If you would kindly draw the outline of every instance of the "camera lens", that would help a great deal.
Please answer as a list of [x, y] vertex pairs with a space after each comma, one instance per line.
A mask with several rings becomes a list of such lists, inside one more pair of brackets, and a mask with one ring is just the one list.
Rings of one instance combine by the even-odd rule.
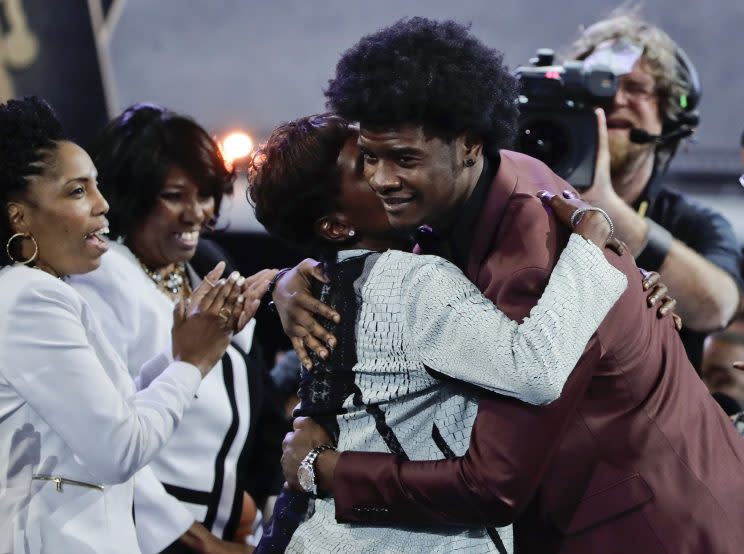
[[562, 177], [568, 175], [573, 169], [570, 158], [571, 142], [570, 136], [565, 128], [554, 120], [534, 120], [524, 122], [521, 127], [519, 151], [536, 158], [548, 165], [555, 173]]

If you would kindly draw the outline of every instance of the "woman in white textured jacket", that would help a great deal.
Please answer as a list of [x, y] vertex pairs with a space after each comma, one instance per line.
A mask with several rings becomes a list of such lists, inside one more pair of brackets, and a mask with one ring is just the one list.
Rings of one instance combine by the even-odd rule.
[[[86, 152], [63, 138], [61, 128], [49, 106], [35, 97], [0, 105], [0, 238], [4, 247], [0, 255], [0, 494], [0, 552], [72, 554], [139, 553], [132, 516], [133, 475], [151, 459], [170, 438], [204, 376], [223, 353], [233, 333], [246, 321], [235, 277], [197, 289], [191, 299], [177, 304], [173, 334], [172, 358], [166, 353], [150, 361], [150, 371], [161, 374], [145, 390], [137, 391], [123, 363], [106, 340], [88, 304], [64, 280], [65, 276], [93, 271], [106, 250], [107, 204], [97, 189], [96, 170]], [[223, 267], [219, 267], [209, 277], [216, 280]]]
[[[531, 316], [519, 324], [500, 311], [453, 264], [440, 257], [405, 253], [405, 241], [391, 228], [381, 203], [362, 176], [358, 133], [338, 116], [322, 115], [292, 121], [277, 128], [256, 156], [249, 182], [258, 220], [271, 232], [299, 246], [309, 246], [324, 254], [329, 281], [317, 291], [317, 298], [340, 313], [340, 326], [331, 328], [339, 341], [331, 354], [301, 376], [298, 395], [301, 401], [293, 415], [313, 417], [329, 434], [329, 442], [315, 449], [300, 467], [297, 478], [304, 492], [317, 493], [313, 465], [316, 456], [326, 449], [396, 453], [401, 459], [432, 460], [463, 455], [467, 448], [478, 402], [478, 393], [469, 384], [533, 404], [547, 404], [557, 398], [592, 334], [625, 288], [627, 279], [606, 260], [600, 247], [613, 242], [611, 221], [593, 212], [579, 222]], [[312, 515], [305, 522], [299, 517], [304, 505], [286, 492], [278, 499], [271, 530], [263, 537], [256, 552], [382, 552], [491, 552], [500, 541], [507, 552], [512, 552], [511, 526], [491, 531], [483, 528], [417, 529], [338, 524], [332, 498], [316, 498]], [[292, 524], [303, 521], [293, 534]]]

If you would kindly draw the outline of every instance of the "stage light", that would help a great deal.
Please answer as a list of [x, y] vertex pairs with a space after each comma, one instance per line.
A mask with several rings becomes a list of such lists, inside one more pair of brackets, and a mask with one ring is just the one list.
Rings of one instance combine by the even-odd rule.
[[235, 131], [226, 135], [219, 145], [224, 160], [229, 168], [233, 167], [237, 161], [247, 157], [253, 149], [254, 143], [253, 139], [246, 133], [242, 131]]

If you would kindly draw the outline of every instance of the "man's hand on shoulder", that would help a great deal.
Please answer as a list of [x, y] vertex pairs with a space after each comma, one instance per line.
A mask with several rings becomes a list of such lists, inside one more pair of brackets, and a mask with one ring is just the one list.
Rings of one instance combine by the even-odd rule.
[[643, 289], [648, 292], [647, 301], [649, 308], [657, 308], [657, 316], [660, 318], [671, 316], [678, 331], [682, 330], [682, 319], [674, 310], [677, 304], [676, 299], [670, 296], [668, 288], [661, 280], [660, 274], [656, 272], [649, 272], [643, 269], [639, 269], [643, 278]]
[[308, 258], [281, 276], [275, 286], [272, 297], [283, 328], [304, 367], [309, 370], [313, 367], [308, 349], [322, 358], [327, 358], [330, 349], [336, 346], [336, 338], [316, 321], [315, 316], [323, 317], [336, 323], [340, 322], [340, 315], [334, 310], [321, 302], [311, 294], [311, 284], [314, 279], [327, 284], [328, 279], [317, 261]]

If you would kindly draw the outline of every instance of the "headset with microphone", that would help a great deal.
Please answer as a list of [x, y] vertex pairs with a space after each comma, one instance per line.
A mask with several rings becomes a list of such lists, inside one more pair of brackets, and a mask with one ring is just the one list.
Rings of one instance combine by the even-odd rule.
[[642, 129], [636, 128], [631, 129], [629, 137], [630, 141], [637, 144], [641, 144], [672, 145], [680, 140], [689, 136], [694, 132], [699, 122], [699, 113], [697, 109], [701, 98], [702, 90], [698, 74], [693, 64], [682, 48], [677, 47], [675, 55], [680, 76], [687, 86], [687, 93], [680, 96], [678, 100], [681, 111], [676, 120], [665, 122], [663, 132], [657, 135], [651, 134]]
[[664, 144], [690, 136], [694, 131], [694, 127], [685, 126], [669, 132], [657, 135], [651, 134], [644, 130], [639, 128], [632, 128], [630, 131], [629, 138], [631, 142], [638, 144], [644, 144], [653, 143], [659, 145]]

